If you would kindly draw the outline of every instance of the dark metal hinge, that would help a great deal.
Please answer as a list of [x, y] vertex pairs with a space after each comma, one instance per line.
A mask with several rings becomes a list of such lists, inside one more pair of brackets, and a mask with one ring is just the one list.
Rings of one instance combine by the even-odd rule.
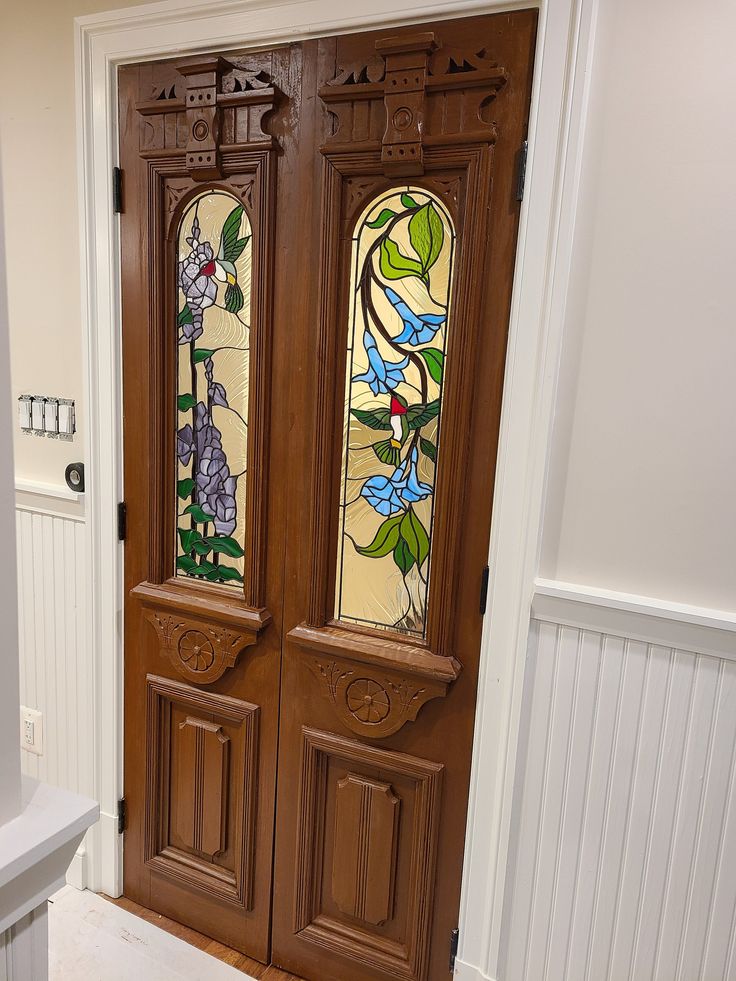
[[122, 200], [122, 169], [117, 167], [113, 167], [112, 184], [112, 193], [113, 213], [118, 214], [122, 213], [123, 209]]
[[127, 506], [125, 502], [119, 502], [117, 510], [117, 526], [118, 540], [124, 542], [127, 536]]
[[127, 811], [125, 798], [121, 798], [117, 803], [117, 830], [118, 834], [123, 834], [126, 829], [127, 819]]
[[517, 179], [516, 196], [516, 200], [520, 202], [524, 199], [525, 183], [528, 149], [528, 141], [525, 139], [518, 153]]
[[479, 609], [481, 616], [484, 616], [486, 612], [487, 600], [489, 584], [489, 568], [487, 565], [482, 572], [480, 591]]
[[449, 972], [454, 972], [459, 940], [459, 928], [455, 928], [451, 932], [450, 943]]

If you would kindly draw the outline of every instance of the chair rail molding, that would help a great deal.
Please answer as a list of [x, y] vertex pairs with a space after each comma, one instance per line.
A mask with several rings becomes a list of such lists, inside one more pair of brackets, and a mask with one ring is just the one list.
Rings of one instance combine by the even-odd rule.
[[400, 0], [378, 0], [367, 6], [359, 0], [345, 0], [337, 9], [331, 0], [295, 0], [289, 4], [258, 0], [169, 0], [165, 2], [76, 19], [77, 122], [82, 295], [86, 332], [86, 401], [90, 420], [86, 448], [89, 474], [86, 528], [96, 686], [96, 794], [102, 806], [101, 846], [91, 864], [91, 886], [119, 896], [122, 883], [121, 843], [109, 818], [122, 789], [122, 639], [120, 629], [122, 598], [122, 556], [116, 535], [114, 503], [121, 499], [120, 268], [118, 221], [112, 212], [110, 174], [117, 162], [116, 67], [122, 63], [227, 48], [285, 42], [316, 36], [537, 6], [540, 14], [529, 132], [529, 157], [516, 260], [490, 550], [491, 580], [479, 691], [461, 919], [460, 966], [471, 963], [490, 976], [497, 961], [523, 671], [529, 626], [529, 606], [538, 559], [541, 513], [574, 228], [582, 139], [586, 115], [586, 76], [597, 0]]

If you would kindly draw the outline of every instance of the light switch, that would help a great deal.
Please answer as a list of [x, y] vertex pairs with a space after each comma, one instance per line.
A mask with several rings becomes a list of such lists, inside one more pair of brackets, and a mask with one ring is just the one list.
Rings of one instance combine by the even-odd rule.
[[20, 396], [18, 401], [19, 415], [19, 423], [21, 430], [28, 431], [32, 430], [32, 420], [31, 416], [32, 400], [30, 396]]
[[45, 399], [42, 397], [34, 397], [32, 403], [32, 428], [37, 431], [44, 431], [44, 407]]
[[46, 433], [55, 434], [58, 432], [58, 414], [59, 404], [56, 399], [46, 399], [44, 409], [44, 428]]
[[59, 401], [58, 406], [58, 433], [71, 437], [75, 431], [75, 418], [74, 403], [67, 401]]

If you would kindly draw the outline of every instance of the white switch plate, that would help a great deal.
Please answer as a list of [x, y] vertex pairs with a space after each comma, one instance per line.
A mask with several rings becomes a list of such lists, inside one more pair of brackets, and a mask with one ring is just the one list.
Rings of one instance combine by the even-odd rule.
[[36, 755], [43, 755], [43, 717], [40, 711], [21, 706], [21, 748]]

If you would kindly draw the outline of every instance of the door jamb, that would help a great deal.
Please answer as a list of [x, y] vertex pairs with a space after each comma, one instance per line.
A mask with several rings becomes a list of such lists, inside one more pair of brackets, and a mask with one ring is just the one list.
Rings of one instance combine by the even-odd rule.
[[574, 234], [598, 0], [401, 0], [374, 0], [367, 13], [361, 0], [342, 0], [337, 17], [333, 0], [168, 0], [75, 19], [76, 100], [82, 303], [85, 331], [86, 458], [88, 471], [86, 541], [91, 596], [88, 646], [94, 665], [95, 789], [102, 815], [90, 841], [90, 887], [117, 897], [122, 890], [122, 841], [117, 832], [116, 807], [123, 790], [122, 551], [117, 539], [116, 508], [122, 497], [122, 436], [119, 224], [112, 212], [111, 171], [118, 161], [116, 67], [121, 64], [205, 50], [273, 43], [436, 19], [538, 7], [539, 24], [529, 131], [529, 153], [514, 276], [489, 559], [491, 577], [482, 646], [461, 906], [461, 947], [457, 965], [466, 978], [491, 978], [497, 971], [522, 687], [533, 584], [538, 565], [548, 457]]

